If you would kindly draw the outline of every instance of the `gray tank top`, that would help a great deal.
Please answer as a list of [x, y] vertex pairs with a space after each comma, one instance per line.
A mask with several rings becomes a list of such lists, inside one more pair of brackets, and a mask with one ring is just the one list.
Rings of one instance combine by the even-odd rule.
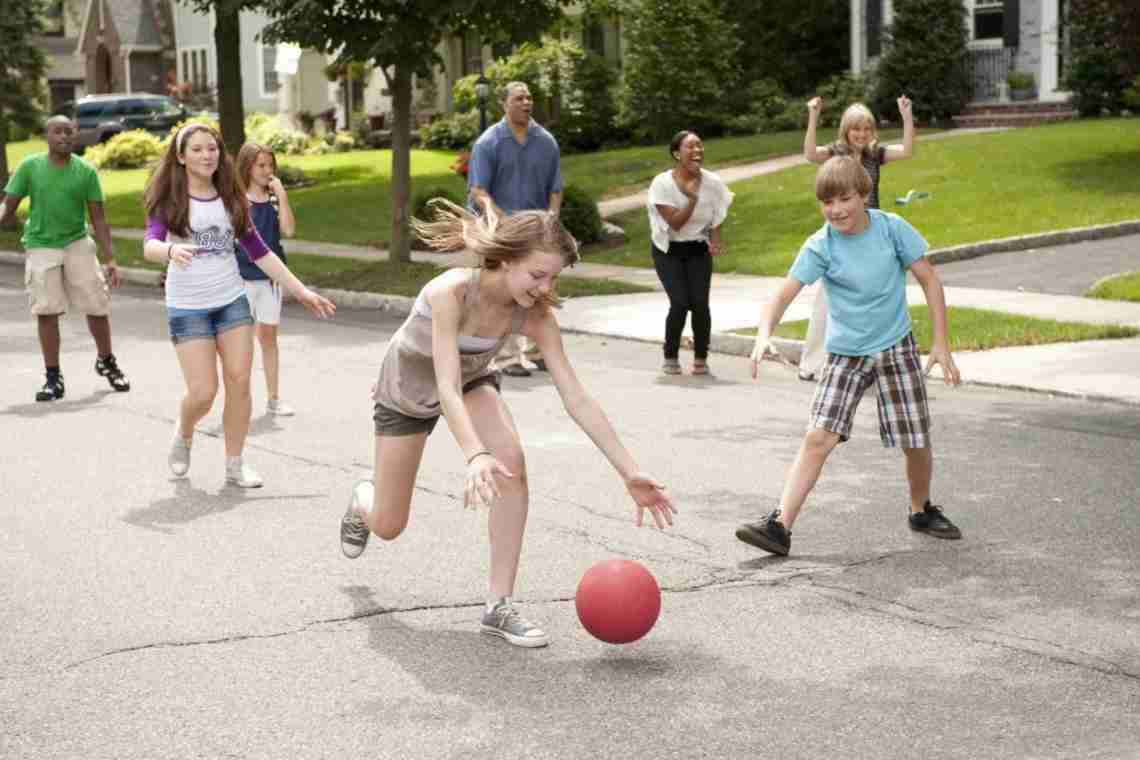
[[[414, 418], [425, 419], [440, 416], [441, 410], [432, 353], [432, 325], [431, 310], [421, 293], [408, 317], [389, 342], [383, 357], [373, 400], [383, 406]], [[484, 340], [478, 336], [462, 336], [478, 339], [461, 346], [460, 357], [461, 385], [496, 372], [493, 361], [510, 335], [519, 333], [528, 310], [516, 304], [509, 333], [498, 338], [486, 350], [471, 352], [472, 344]], [[463, 301], [461, 323], [469, 322], [469, 317], [478, 310], [480, 269], [472, 269]]]

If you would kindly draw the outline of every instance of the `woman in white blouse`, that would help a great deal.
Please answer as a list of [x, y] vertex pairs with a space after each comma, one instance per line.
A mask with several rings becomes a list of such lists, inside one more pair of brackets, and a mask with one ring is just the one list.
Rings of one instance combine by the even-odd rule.
[[717, 175], [702, 168], [704, 154], [703, 143], [695, 132], [684, 130], [676, 134], [670, 144], [670, 154], [675, 163], [673, 168], [654, 177], [648, 193], [648, 208], [655, 268], [669, 299], [670, 307], [666, 320], [663, 373], [674, 375], [681, 374], [678, 353], [687, 314], [691, 311], [694, 351], [693, 375], [709, 374], [707, 357], [711, 333], [711, 316], [709, 301], [713, 257], [725, 251], [720, 231], [734, 196]]

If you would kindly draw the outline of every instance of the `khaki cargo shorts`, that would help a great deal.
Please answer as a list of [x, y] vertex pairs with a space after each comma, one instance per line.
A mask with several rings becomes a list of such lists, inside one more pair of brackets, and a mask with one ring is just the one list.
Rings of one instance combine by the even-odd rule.
[[110, 290], [96, 255], [96, 245], [88, 235], [61, 249], [31, 248], [26, 252], [25, 281], [32, 315], [56, 315], [66, 313], [70, 304], [89, 316], [107, 316], [110, 310]]

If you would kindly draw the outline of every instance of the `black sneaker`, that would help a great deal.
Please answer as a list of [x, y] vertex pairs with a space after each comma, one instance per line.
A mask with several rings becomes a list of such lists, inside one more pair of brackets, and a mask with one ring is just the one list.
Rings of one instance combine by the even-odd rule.
[[65, 389], [62, 374], [47, 374], [46, 381], [41, 390], [37, 391], [35, 398], [37, 402], [44, 402], [57, 400], [63, 398], [65, 394]]
[[116, 358], [113, 354], [109, 354], [106, 358], [97, 358], [95, 365], [95, 373], [106, 378], [113, 389], [118, 392], [125, 392], [130, 390], [130, 384], [117, 364]]
[[781, 512], [777, 509], [758, 522], [742, 525], [737, 528], [735, 534], [739, 540], [773, 554], [784, 556], [788, 555], [790, 548], [790, 540], [791, 534], [779, 520]]
[[945, 539], [961, 539], [961, 532], [944, 514], [941, 506], [934, 505], [927, 499], [922, 512], [916, 513], [912, 511], [909, 517], [909, 525], [912, 530]]

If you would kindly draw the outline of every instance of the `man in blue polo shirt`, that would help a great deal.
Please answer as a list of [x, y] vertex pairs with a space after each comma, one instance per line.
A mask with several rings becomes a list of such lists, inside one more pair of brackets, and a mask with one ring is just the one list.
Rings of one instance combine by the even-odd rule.
[[[509, 83], [503, 88], [501, 99], [505, 115], [501, 121], [488, 128], [475, 142], [469, 163], [468, 188], [470, 198], [477, 208], [501, 214], [509, 214], [523, 210], [546, 209], [558, 214], [562, 200], [563, 181], [560, 170], [560, 152], [556, 139], [532, 119], [533, 99], [527, 85], [518, 81]], [[544, 369], [541, 356], [533, 342], [521, 338], [507, 342], [499, 358], [504, 365], [501, 371], [512, 376], [529, 376], [528, 362]]]

